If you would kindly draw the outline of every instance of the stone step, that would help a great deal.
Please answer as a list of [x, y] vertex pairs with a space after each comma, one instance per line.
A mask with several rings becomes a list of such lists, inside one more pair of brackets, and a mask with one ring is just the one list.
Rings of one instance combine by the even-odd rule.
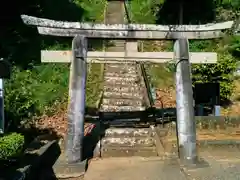
[[[124, 19], [125, 18], [121, 16], [125, 13], [123, 11], [122, 13], [119, 11], [122, 7], [122, 5], [111, 5], [113, 4], [109, 5], [107, 9], [105, 14], [106, 16], [105, 18], [108, 22], [109, 23], [123, 23]], [[107, 23], [106, 21], [105, 22]]]
[[[157, 156], [155, 141], [153, 138], [145, 134], [143, 134], [147, 132], [138, 132], [139, 134], [138, 133], [139, 136], [132, 137], [130, 136], [134, 134], [129, 134], [129, 137], [125, 136], [128, 134], [125, 134], [120, 137], [107, 136], [101, 139], [101, 154], [103, 157], [107, 157], [134, 156]], [[134, 132], [129, 132], [132, 133]]]
[[108, 46], [107, 51], [114, 52], [120, 52], [125, 51], [125, 47], [124, 46], [120, 47], [122, 46], [111, 46], [113, 47], [109, 47]]
[[120, 10], [123, 9], [122, 2], [116, 3], [117, 4], [112, 4], [112, 2], [107, 4], [109, 5], [108, 6], [105, 13], [105, 23], [108, 24], [115, 24], [124, 23], [124, 12]]
[[138, 122], [139, 123], [142, 119], [145, 113], [145, 111], [137, 111], [131, 112], [133, 111], [117, 112], [105, 112], [101, 109], [99, 107], [99, 110], [102, 122], [103, 121], [108, 121], [109, 125], [109, 126], [116, 127], [129, 127], [129, 123], [133, 124], [134, 123]]
[[122, 70], [127, 70], [132, 71], [130, 70], [134, 71], [132, 70], [136, 71], [137, 69], [136, 68], [136, 64], [132, 64], [128, 63], [130, 64], [105, 64], [105, 69], [108, 68], [115, 68], [117, 70], [121, 69]]
[[122, 86], [123, 88], [126, 87], [131, 86], [132, 89], [132, 87], [139, 88], [140, 88], [140, 84], [139, 83], [128, 81], [130, 82], [122, 81], [114, 81], [116, 82], [112, 81], [108, 80], [110, 81], [104, 81], [104, 86], [109, 87], [113, 87], [113, 86], [117, 87]]
[[110, 77], [117, 78], [115, 77], [124, 78], [133, 78], [137, 79], [139, 76], [137, 73], [133, 74], [134, 73], [129, 73], [125, 72], [127, 73], [112, 72], [105, 71], [104, 76], [106, 77]]
[[137, 107], [131, 106], [117, 106], [111, 105], [101, 104], [100, 109], [101, 112], [130, 112], [139, 111], [143, 111], [147, 109], [143, 106], [135, 106]]
[[142, 106], [142, 104], [143, 104], [141, 100], [137, 100], [125, 99], [113, 99], [105, 98], [102, 100], [102, 104], [106, 105], [121, 106], [131, 106], [135, 107], [138, 106]]
[[120, 46], [125, 47], [126, 41], [124, 40], [109, 40], [108, 43], [109, 44], [116, 46]]
[[140, 92], [118, 92], [104, 91], [103, 94], [103, 98], [111, 98], [116, 99], [114, 98], [123, 99], [121, 98], [126, 99], [134, 99], [143, 100], [142, 93]]
[[132, 86], [130, 83], [129, 86], [122, 86], [118, 84], [112, 84], [110, 85], [104, 85], [103, 90], [109, 92], [117, 92], [128, 93], [141, 92], [141, 86], [137, 84], [135, 85], [137, 86]]
[[[112, 128], [124, 128], [128, 127], [131, 128], [129, 127], [136, 128], [149, 128], [149, 125], [144, 122], [142, 123], [139, 122], [139, 119], [135, 118], [130, 119], [130, 118], [126, 119], [115, 119], [115, 120], [108, 123], [109, 127]], [[131, 114], [133, 114], [132, 112]]]
[[113, 42], [115, 46], [121, 46], [125, 47], [126, 41], [124, 40], [114, 40]]
[[123, 77], [114, 77], [110, 76], [112, 77], [106, 76], [104, 76], [104, 81], [109, 82], [127, 82], [136, 83], [140, 83], [140, 79], [137, 77], [127, 77], [129, 78]]
[[113, 137], [107, 136], [109, 137], [104, 137], [101, 139], [101, 143], [102, 147], [106, 147], [105, 148], [109, 147], [113, 148], [114, 147], [136, 147], [134, 148], [140, 147], [138, 148], [145, 147], [155, 147], [155, 139], [149, 136], [150, 137], [117, 137]]
[[112, 137], [153, 137], [154, 135], [153, 131], [149, 128], [109, 128], [107, 129], [106, 129], [104, 133], [106, 138], [107, 137], [109, 136]]
[[154, 157], [158, 155], [157, 150], [156, 152], [155, 148], [125, 148], [121, 147], [123, 148], [102, 148], [101, 151], [101, 157], [105, 158], [112, 157], [130, 157], [134, 156], [147, 157]]
[[114, 72], [112, 73], [116, 72], [122, 74], [126, 73], [131, 74], [137, 74], [137, 72], [136, 67], [129, 67], [131, 68], [127, 67], [120, 66], [118, 67], [113, 67], [105, 66], [104, 70], [106, 71], [104, 72], [110, 72], [108, 73]]

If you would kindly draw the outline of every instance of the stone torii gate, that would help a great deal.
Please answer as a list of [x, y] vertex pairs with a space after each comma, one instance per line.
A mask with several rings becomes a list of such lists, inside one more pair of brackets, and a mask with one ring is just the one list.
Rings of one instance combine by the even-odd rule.
[[[123, 63], [132, 61], [139, 62], [163, 63], [173, 59], [176, 64], [177, 113], [178, 134], [180, 157], [182, 163], [191, 165], [196, 163], [198, 159], [196, 151], [196, 131], [193, 110], [192, 82], [190, 76], [190, 66], [189, 59], [191, 63], [216, 63], [217, 59], [216, 53], [189, 53], [188, 39], [210, 39], [224, 37], [223, 31], [233, 28], [234, 22], [232, 21], [214, 24], [198, 25], [172, 25], [167, 26], [146, 24], [110, 25], [73, 22], [65, 22], [33, 17], [32, 16], [22, 15], [23, 22], [28, 25], [37, 26], [39, 34], [57, 36], [74, 37], [72, 47], [72, 51], [41, 51], [42, 62], [72, 62], [72, 69], [70, 96], [70, 105], [68, 115], [68, 136], [66, 150], [66, 162], [71, 172], [81, 171], [81, 167], [83, 167], [84, 163], [82, 155], [82, 142], [84, 134], [83, 126], [84, 122], [85, 92], [86, 75], [87, 63], [93, 62], [108, 63]], [[87, 52], [87, 38], [125, 39], [130, 40], [138, 40], [142, 39], [153, 40], [167, 39], [172, 40], [176, 40], [173, 53], [159, 52], [117, 52]]]

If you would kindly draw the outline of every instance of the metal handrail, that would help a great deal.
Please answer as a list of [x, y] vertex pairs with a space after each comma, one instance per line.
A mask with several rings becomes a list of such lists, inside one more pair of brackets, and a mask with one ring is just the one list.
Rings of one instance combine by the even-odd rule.
[[147, 90], [148, 99], [149, 99], [151, 109], [154, 105], [154, 101], [151, 93], [151, 88], [149, 80], [147, 76], [145, 68], [143, 63], [138, 63], [140, 64], [141, 72], [141, 73], [143, 77], [145, 86]]

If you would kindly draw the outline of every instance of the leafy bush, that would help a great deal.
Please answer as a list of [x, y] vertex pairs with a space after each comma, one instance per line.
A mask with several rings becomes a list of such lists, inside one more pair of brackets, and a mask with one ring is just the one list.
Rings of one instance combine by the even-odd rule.
[[17, 156], [22, 152], [24, 145], [24, 136], [20, 134], [16, 133], [14, 133], [1, 137], [0, 138], [0, 160], [5, 160], [9, 158], [12, 158]]
[[161, 5], [163, 4], [165, 0], [154, 1], [150, 0], [143, 0], [145, 1], [137, 0], [133, 0], [129, 1], [129, 6], [128, 6], [130, 17], [134, 24], [135, 23], [155, 23], [157, 19], [157, 14]]
[[230, 52], [229, 48], [227, 48], [223, 50], [224, 45], [222, 41], [215, 41], [213, 40], [209, 41], [205, 40], [206, 41], [191, 41], [190, 44], [190, 51], [194, 52], [194, 51], [217, 52], [218, 56], [218, 60], [216, 64], [204, 64], [192, 65], [193, 83], [200, 82], [219, 82], [220, 84], [220, 96], [221, 100], [228, 100], [232, 94], [234, 87], [233, 81], [234, 79], [234, 73], [236, 70], [237, 64], [237, 60]]
[[228, 44], [228, 49], [233, 55], [235, 57], [239, 60], [240, 60], [240, 36], [232, 36], [230, 39], [229, 43]]
[[42, 114], [51, 112], [55, 108], [54, 103], [58, 102], [60, 103], [66, 101], [67, 97], [68, 87], [68, 77], [69, 71], [68, 65], [64, 65], [48, 64], [48, 65], [35, 66], [32, 70], [21, 70], [18, 68], [14, 68], [13, 73], [11, 79], [6, 81], [5, 86], [5, 106], [6, 114], [8, 121], [10, 121], [12, 125], [17, 126], [19, 125], [20, 121], [27, 118], [31, 119], [31, 117]]
[[106, 0], [74, 0], [74, 2], [75, 4], [83, 9], [84, 9], [85, 13], [84, 14], [84, 19], [82, 20], [86, 21], [97, 22], [102, 22], [104, 19], [104, 14], [105, 6], [107, 2]]

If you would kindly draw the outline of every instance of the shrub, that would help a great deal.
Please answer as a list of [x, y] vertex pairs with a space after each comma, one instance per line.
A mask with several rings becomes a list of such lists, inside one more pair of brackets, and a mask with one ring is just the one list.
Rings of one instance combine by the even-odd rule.
[[130, 19], [134, 22], [132, 23], [155, 23], [158, 17], [157, 16], [159, 9], [164, 2], [166, 0], [155, 1], [149, 0], [145, 1], [137, 0], [132, 0], [130, 1], [129, 2], [129, 7], [128, 5]]
[[5, 108], [8, 121], [13, 125], [18, 126], [21, 120], [29, 118], [30, 119], [34, 116], [43, 114], [48, 112], [57, 107], [53, 107], [55, 102], [61, 102], [67, 99], [68, 79], [69, 70], [68, 65], [61, 65], [49, 64], [35, 67], [31, 70], [22, 70], [18, 68], [14, 69], [11, 79], [5, 82]]
[[18, 156], [22, 151], [24, 146], [24, 136], [20, 134], [16, 133], [12, 133], [12, 134], [7, 135], [0, 138], [0, 160], [4, 160]]
[[234, 85], [233, 83], [234, 77], [234, 73], [236, 70], [237, 64], [237, 60], [231, 53], [229, 48], [227, 48], [223, 49], [224, 45], [224, 41], [213, 41], [215, 40], [208, 41], [204, 40], [206, 41], [191, 41], [190, 44], [190, 49], [192, 52], [201, 51], [211, 52], [212, 51], [217, 53], [218, 55], [218, 62], [215, 64], [204, 64], [192, 65], [193, 83], [200, 82], [218, 82], [220, 85], [220, 97], [222, 101], [228, 100], [231, 96], [234, 89]]

